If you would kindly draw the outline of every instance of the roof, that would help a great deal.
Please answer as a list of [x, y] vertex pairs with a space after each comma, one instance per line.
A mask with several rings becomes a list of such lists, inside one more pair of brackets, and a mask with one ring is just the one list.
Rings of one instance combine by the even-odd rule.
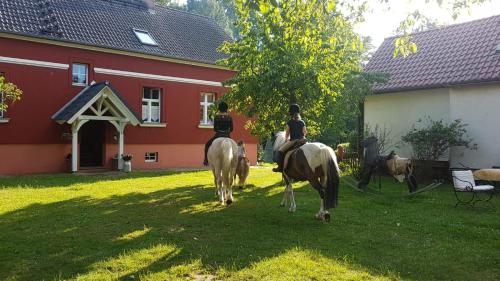
[[117, 97], [122, 106], [120, 107], [125, 109], [126, 116], [130, 116], [134, 119], [132, 123], [141, 123], [141, 119], [137, 113], [132, 109], [126, 101], [112, 85], [107, 81], [97, 83], [86, 87], [77, 95], [52, 116], [52, 119], [60, 123], [64, 123], [69, 121], [75, 117], [84, 107], [87, 108], [91, 106], [93, 101], [105, 88], [109, 88], [116, 98]]
[[[214, 64], [218, 60], [226, 57], [216, 50], [225, 41], [232, 39], [225, 32], [213, 19], [206, 17], [156, 5], [149, 9], [143, 0], [9, 0], [0, 2], [0, 32], [9, 33], [100, 47], [110, 49], [120, 50], [190, 61]], [[134, 33], [133, 29], [148, 31], [158, 44], [157, 46], [145, 45], [140, 42]]]
[[373, 89], [375, 93], [394, 92], [408, 90], [445, 87], [457, 85], [500, 81], [500, 53], [495, 50], [500, 42], [500, 15], [474, 21], [431, 30], [412, 34], [413, 40], [418, 45], [418, 52], [405, 58], [401, 57], [393, 58], [394, 47], [393, 41], [396, 37], [387, 38], [373, 56], [365, 68], [365, 72], [389, 74], [390, 78], [386, 83], [374, 85]]

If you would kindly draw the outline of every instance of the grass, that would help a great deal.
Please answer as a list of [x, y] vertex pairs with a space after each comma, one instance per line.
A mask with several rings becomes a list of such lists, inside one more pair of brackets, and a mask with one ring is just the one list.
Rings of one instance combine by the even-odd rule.
[[211, 175], [207, 172], [140, 172], [117, 176], [92, 176], [50, 175], [2, 178], [0, 182], [0, 280], [500, 280], [500, 212], [498, 194], [492, 200], [492, 205], [454, 208], [455, 198], [448, 185], [414, 197], [404, 197], [406, 188], [387, 179], [383, 182], [382, 195], [361, 194], [342, 183], [338, 208], [332, 211], [332, 223], [325, 223], [312, 219], [319, 207], [319, 198], [316, 192], [306, 184], [296, 184], [297, 213], [291, 214], [279, 207], [283, 189], [280, 178], [268, 168], [251, 168], [248, 189], [235, 192], [235, 203], [229, 207], [219, 207], [215, 201]]

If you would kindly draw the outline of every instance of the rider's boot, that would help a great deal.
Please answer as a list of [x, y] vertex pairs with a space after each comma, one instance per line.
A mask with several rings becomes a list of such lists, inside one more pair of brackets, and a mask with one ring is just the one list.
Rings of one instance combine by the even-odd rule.
[[285, 154], [283, 152], [279, 151], [278, 151], [276, 155], [276, 161], [278, 165], [278, 167], [272, 169], [273, 172], [283, 172], [283, 165]]

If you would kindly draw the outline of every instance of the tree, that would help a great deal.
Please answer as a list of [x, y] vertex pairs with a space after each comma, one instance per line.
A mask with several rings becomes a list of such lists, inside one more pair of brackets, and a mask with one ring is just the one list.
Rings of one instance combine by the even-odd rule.
[[299, 1], [253, 0], [248, 1], [236, 0], [237, 24], [241, 37], [232, 42], [225, 42], [220, 49], [230, 56], [220, 63], [236, 71], [236, 75], [224, 83], [232, 89], [224, 98], [228, 100], [234, 110], [251, 118], [246, 125], [254, 134], [265, 137], [271, 132], [284, 129], [289, 103], [299, 103], [302, 107], [310, 134], [314, 135], [319, 133], [321, 127], [326, 127], [331, 119], [327, 108], [333, 106], [342, 88], [345, 76], [354, 70], [359, 70], [362, 46], [362, 41], [353, 31], [349, 22], [336, 8], [335, 1], [321, 0]]
[[21, 99], [22, 93], [22, 92], [15, 84], [11, 83], [5, 82], [5, 77], [1, 76], [0, 77], [0, 94], [1, 92], [0, 101], [0, 112], [4, 112], [8, 109], [8, 105], [12, 103]]
[[214, 19], [229, 35], [234, 36], [237, 32], [234, 25], [235, 20], [234, 7], [234, 1], [230, 0], [187, 0], [186, 11], [209, 17]]
[[167, 0], [157, 0], [157, 3], [161, 5], [181, 10], [184, 10], [193, 13], [209, 17], [213, 19], [231, 36], [237, 36], [238, 33], [235, 27], [236, 16], [234, 6], [235, 1], [231, 0], [187, 0], [186, 5], [180, 5], [177, 1]]

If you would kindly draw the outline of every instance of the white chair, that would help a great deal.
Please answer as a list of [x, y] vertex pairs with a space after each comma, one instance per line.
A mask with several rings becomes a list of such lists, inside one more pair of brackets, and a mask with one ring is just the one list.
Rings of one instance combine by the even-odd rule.
[[[453, 170], [452, 175], [455, 195], [457, 200], [455, 207], [460, 204], [468, 204], [473, 205], [479, 201], [489, 201], [492, 197], [494, 189], [494, 186], [490, 185], [476, 185], [475, 180], [473, 174], [471, 170]], [[458, 194], [469, 193], [471, 194], [470, 199], [466, 199], [461, 195]], [[490, 195], [486, 198], [481, 198], [480, 193], [487, 193]]]

